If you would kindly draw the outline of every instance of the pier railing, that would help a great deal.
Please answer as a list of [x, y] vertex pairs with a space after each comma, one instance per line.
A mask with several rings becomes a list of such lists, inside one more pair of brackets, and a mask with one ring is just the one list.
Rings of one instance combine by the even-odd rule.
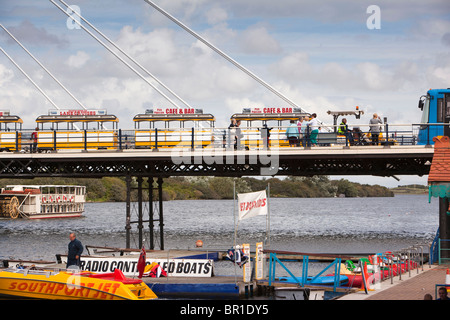
[[[350, 259], [353, 257], [341, 255], [319, 254], [304, 253], [298, 252], [292, 252], [273, 250], [264, 250], [264, 253], [269, 253], [269, 268], [268, 285], [271, 286], [276, 280], [276, 268], [278, 263], [292, 278], [294, 282], [302, 287], [313, 284], [317, 278], [321, 277], [325, 272], [331, 268], [334, 268], [333, 291], [336, 292], [337, 287], [339, 287], [342, 276], [340, 271], [342, 259]], [[293, 272], [278, 258], [277, 254], [284, 255], [299, 255], [303, 257], [302, 262], [302, 272], [300, 276], [295, 276]], [[324, 257], [334, 259], [332, 262], [316, 275], [310, 277], [308, 276], [309, 262], [309, 256], [320, 257]]]
[[[408, 273], [410, 278], [413, 270], [418, 273], [421, 268], [423, 272], [426, 259], [425, 253], [427, 249], [430, 253], [431, 244], [417, 244], [410, 247], [391, 252], [380, 253], [364, 257], [356, 258], [357, 254], [351, 256], [347, 255], [292, 252], [275, 250], [264, 250], [264, 253], [269, 254], [268, 283], [269, 287], [277, 281], [276, 270], [277, 264], [292, 277], [294, 283], [302, 287], [313, 284], [316, 279], [324, 274], [329, 268], [334, 268], [333, 289], [334, 293], [340, 285], [341, 278], [344, 274], [341, 269], [342, 261], [345, 261], [345, 265], [348, 270], [357, 273], [362, 271], [364, 264], [371, 264], [376, 268], [373, 272], [371, 281], [374, 285], [367, 283], [367, 286], [376, 289], [376, 284], [382, 281], [390, 280], [393, 283], [394, 276], [398, 276], [401, 281], [402, 274]], [[320, 257], [320, 258], [335, 259], [320, 272], [314, 276], [308, 276], [309, 260], [311, 256], [315, 258]], [[302, 273], [298, 276], [284, 264], [280, 255], [287, 256], [302, 256]], [[352, 263], [355, 259], [359, 260], [357, 267]], [[431, 261], [428, 266], [431, 268]]]
[[[446, 258], [450, 255], [444, 254], [445, 255], [441, 254], [445, 251], [450, 251], [450, 239], [443, 239], [439, 238], [439, 245], [438, 249], [439, 255], [439, 264], [441, 264], [446, 261], [450, 261], [450, 258]], [[443, 244], [447, 244], [445, 245], [443, 247]], [[443, 257], [444, 256], [446, 257]]]
[[157, 128], [126, 130], [121, 129], [101, 130], [43, 130], [37, 132], [37, 140], [32, 137], [32, 130], [9, 131], [0, 131], [0, 151], [43, 152], [52, 152], [69, 149], [85, 151], [92, 150], [104, 150], [151, 149], [152, 151], [165, 150], [172, 148], [188, 148], [192, 149], [213, 148], [226, 148], [243, 150], [262, 149], [285, 147], [294, 147], [308, 149], [312, 147], [337, 146], [343, 147], [364, 146], [379, 146], [387, 148], [394, 145], [419, 145], [431, 146], [433, 136], [439, 135], [443, 129], [443, 124], [390, 124], [386, 123], [381, 125], [379, 133], [374, 133], [369, 125], [361, 125], [350, 127], [328, 125], [318, 128], [311, 127], [307, 125], [300, 128], [295, 124], [293, 128], [288, 126], [224, 128], [216, 127], [203, 128], [199, 127], [185, 128]]

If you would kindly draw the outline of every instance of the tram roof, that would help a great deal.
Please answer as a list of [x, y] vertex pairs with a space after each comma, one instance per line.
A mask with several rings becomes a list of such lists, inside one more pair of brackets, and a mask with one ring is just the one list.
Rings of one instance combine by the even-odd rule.
[[139, 114], [134, 117], [133, 121], [137, 122], [144, 121], [215, 121], [215, 117], [211, 114], [155, 114], [149, 114]]
[[310, 116], [310, 114], [308, 113], [236, 113], [231, 116], [232, 119], [241, 120], [251, 121], [254, 120], [297, 120], [301, 117]]
[[54, 122], [119, 122], [119, 119], [114, 115], [42, 115], [35, 119], [37, 123]]
[[231, 119], [251, 121], [254, 120], [297, 120], [301, 117], [309, 116], [312, 114], [303, 112], [300, 108], [286, 107], [244, 107], [241, 113], [236, 113], [231, 116]]
[[11, 115], [4, 115], [0, 116], [0, 122], [3, 123], [23, 123], [23, 121], [19, 116]]

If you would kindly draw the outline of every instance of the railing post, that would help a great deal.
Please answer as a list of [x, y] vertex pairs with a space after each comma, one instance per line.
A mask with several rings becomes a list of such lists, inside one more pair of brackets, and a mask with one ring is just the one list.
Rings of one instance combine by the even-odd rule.
[[87, 131], [85, 128], [84, 133], [84, 151], [87, 151]]
[[118, 131], [119, 146], [119, 150], [122, 150], [122, 131], [120, 128]]
[[345, 145], [344, 149], [349, 149], [348, 143], [349, 145], [348, 130], [348, 125], [345, 125]]
[[310, 149], [311, 144], [310, 137], [310, 128], [309, 124], [307, 124], [306, 133], [305, 149]]
[[194, 127], [192, 127], [191, 130], [191, 151], [194, 151], [195, 146], [194, 145]]
[[427, 124], [427, 144], [425, 145], [429, 146], [430, 144], [430, 126], [431, 125]]
[[[155, 127], [155, 149], [154, 147], [153, 151], [158, 151], [158, 128]], [[150, 135], [149, 139], [151, 140], [151, 133], [150, 131]]]
[[16, 129], [15, 135], [16, 139], [15, 140], [15, 146], [16, 152], [19, 152], [19, 134], [17, 130]]
[[384, 148], [390, 148], [389, 141], [389, 127], [387, 126], [389, 126], [386, 122], [385, 125], [385, 129], [386, 135], [386, 139]]
[[57, 140], [56, 142], [57, 138], [56, 131], [55, 129], [53, 132], [53, 151], [56, 152], [57, 144]]

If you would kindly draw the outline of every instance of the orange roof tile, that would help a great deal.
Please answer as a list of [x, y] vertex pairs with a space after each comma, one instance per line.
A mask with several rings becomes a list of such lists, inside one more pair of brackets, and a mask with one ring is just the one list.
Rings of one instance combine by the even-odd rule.
[[441, 136], [439, 137], [434, 137], [433, 140], [435, 143], [435, 147], [432, 163], [429, 174], [428, 179], [428, 183], [437, 182], [450, 182], [450, 138], [446, 136]]

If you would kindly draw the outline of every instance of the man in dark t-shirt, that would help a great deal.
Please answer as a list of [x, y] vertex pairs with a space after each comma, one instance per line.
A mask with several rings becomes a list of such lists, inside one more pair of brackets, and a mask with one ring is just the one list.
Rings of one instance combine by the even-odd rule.
[[69, 237], [71, 241], [70, 241], [68, 245], [67, 266], [65, 267], [69, 268], [68, 267], [73, 265], [80, 266], [80, 260], [81, 254], [83, 251], [83, 246], [81, 242], [77, 239], [75, 233], [70, 233]]

